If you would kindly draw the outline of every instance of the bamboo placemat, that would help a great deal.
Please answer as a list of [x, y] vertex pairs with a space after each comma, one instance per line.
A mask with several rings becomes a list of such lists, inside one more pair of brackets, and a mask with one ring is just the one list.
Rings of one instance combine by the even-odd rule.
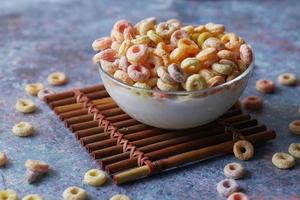
[[103, 85], [98, 85], [80, 89], [76, 89], [49, 95], [45, 97], [45, 101], [54, 111], [75, 136], [83, 147], [89, 152], [93, 159], [97, 160], [100, 166], [110, 174], [116, 184], [120, 184], [135, 180], [174, 168], [222, 154], [231, 153], [234, 142], [240, 139], [246, 139], [255, 145], [262, 142], [275, 138], [276, 134], [274, 130], [270, 130], [264, 125], [259, 125], [257, 120], [252, 118], [249, 114], [243, 113], [238, 104], [235, 105], [217, 120], [206, 125], [190, 129], [175, 131], [167, 130], [156, 128], [143, 124], [132, 118], [119, 108], [115, 102], [110, 98]]

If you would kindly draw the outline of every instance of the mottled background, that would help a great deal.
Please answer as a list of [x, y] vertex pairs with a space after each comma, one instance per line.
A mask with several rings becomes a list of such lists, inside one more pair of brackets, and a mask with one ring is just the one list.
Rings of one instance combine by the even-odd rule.
[[[121, 187], [113, 185], [110, 180], [104, 187], [96, 188], [83, 185], [82, 176], [89, 169], [98, 166], [79, 145], [73, 137], [46, 105], [31, 97], [38, 104], [39, 110], [30, 116], [16, 112], [14, 106], [17, 98], [28, 97], [24, 91], [24, 84], [38, 81], [47, 85], [46, 78], [49, 73], [58, 70], [65, 72], [70, 76], [70, 82], [66, 86], [51, 88], [59, 91], [74, 87], [79, 87], [99, 83], [100, 79], [95, 67], [91, 62], [92, 54], [91, 43], [96, 37], [108, 35], [114, 22], [119, 19], [125, 18], [135, 22], [149, 16], [154, 16], [161, 20], [177, 18], [187, 23], [197, 24], [211, 21], [226, 24], [227, 30], [236, 32], [246, 39], [254, 47], [256, 58], [256, 68], [252, 79], [244, 95], [259, 95], [264, 97], [264, 110], [253, 114], [262, 122], [276, 130], [278, 135], [277, 139], [257, 149], [255, 159], [243, 163], [249, 172], [245, 178], [239, 182], [246, 193], [254, 199], [300, 199], [300, 163], [292, 170], [279, 170], [270, 163], [273, 152], [286, 151], [290, 142], [300, 142], [300, 137], [288, 133], [287, 126], [290, 121], [300, 117], [298, 113], [300, 86], [292, 88], [279, 86], [275, 95], [262, 95], [255, 91], [255, 81], [260, 78], [276, 79], [279, 74], [286, 71], [296, 73], [300, 79], [300, 4], [300, 0], [288, 1], [196, 1], [154, 0], [150, 1], [124, 0], [47, 0], [0, 0], [0, 81], [0, 151], [6, 151], [10, 160], [8, 167], [0, 170], [0, 188], [8, 188], [15, 189], [21, 197], [29, 193], [40, 193], [48, 200], [61, 199], [61, 195], [66, 186], [77, 185], [86, 189], [91, 200], [106, 199], [116, 193], [125, 193], [133, 199], [221, 199], [216, 192], [216, 183], [223, 179], [223, 168], [226, 163], [237, 160], [231, 155], [223, 156], [132, 183]], [[24, 163], [26, 159], [41, 159], [50, 163], [52, 170], [39, 184], [29, 185], [24, 180]], [[35, 136], [28, 138], [17, 138], [11, 132], [12, 125], [22, 120], [32, 122], [37, 130]]]

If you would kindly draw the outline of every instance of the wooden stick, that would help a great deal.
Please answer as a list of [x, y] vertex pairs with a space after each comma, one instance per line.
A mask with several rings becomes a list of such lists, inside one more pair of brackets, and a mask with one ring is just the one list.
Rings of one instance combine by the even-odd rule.
[[[153, 162], [155, 169], [156, 173], [174, 168], [183, 165], [203, 159], [209, 158], [209, 157], [232, 152], [233, 145], [235, 141], [230, 140], [225, 142], [202, 148], [187, 152], [167, 158]], [[151, 171], [149, 167], [145, 165], [146, 166], [137, 167], [117, 174], [113, 176], [113, 179], [116, 184], [121, 184], [138, 179], [151, 175]], [[267, 141], [276, 137], [275, 131], [270, 130], [246, 136], [246, 139], [255, 144]]]

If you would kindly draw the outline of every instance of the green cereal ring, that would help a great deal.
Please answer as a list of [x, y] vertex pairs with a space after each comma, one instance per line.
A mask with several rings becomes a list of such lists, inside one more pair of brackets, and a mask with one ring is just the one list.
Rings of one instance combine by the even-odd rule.
[[212, 68], [214, 71], [223, 75], [228, 75], [232, 73], [233, 69], [233, 67], [231, 65], [227, 64], [214, 63], [212, 66]]
[[207, 86], [207, 84], [204, 78], [204, 77], [199, 74], [194, 74], [190, 76], [187, 79], [186, 84], [185, 86], [187, 91], [191, 91], [205, 89]]

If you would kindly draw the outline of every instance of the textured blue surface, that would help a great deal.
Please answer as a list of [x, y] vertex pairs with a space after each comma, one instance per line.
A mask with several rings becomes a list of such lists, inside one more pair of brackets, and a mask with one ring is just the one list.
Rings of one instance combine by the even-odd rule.
[[[230, 155], [216, 158], [129, 184], [121, 187], [113, 185], [111, 181], [103, 187], [95, 188], [83, 185], [82, 180], [83, 174], [89, 169], [97, 166], [69, 132], [46, 105], [33, 98], [39, 106], [38, 111], [30, 116], [15, 112], [14, 106], [17, 99], [21, 97], [27, 97], [23, 89], [25, 84], [38, 81], [46, 84], [46, 78], [49, 73], [57, 70], [66, 72], [71, 80], [66, 86], [52, 88], [57, 91], [99, 83], [100, 79], [95, 68], [91, 62], [93, 52], [90, 44], [95, 38], [109, 34], [113, 23], [118, 19], [125, 18], [135, 22], [144, 17], [155, 16], [160, 20], [175, 18], [183, 20], [185, 24], [192, 23], [197, 24], [211, 21], [225, 24], [228, 30], [239, 33], [253, 46], [256, 57], [256, 70], [244, 95], [259, 95], [264, 97], [264, 109], [254, 114], [260, 121], [275, 129], [278, 136], [274, 141], [266, 143], [263, 147], [258, 148], [254, 159], [243, 163], [248, 171], [246, 178], [239, 181], [244, 191], [254, 199], [300, 199], [300, 163], [292, 170], [280, 170], [271, 165], [271, 158], [274, 152], [286, 151], [290, 142], [300, 142], [300, 137], [288, 133], [287, 126], [290, 121], [298, 118], [297, 109], [300, 103], [300, 86], [291, 88], [279, 86], [275, 95], [261, 95], [256, 92], [254, 87], [256, 79], [263, 78], [276, 79], [279, 74], [286, 71], [295, 72], [300, 79], [300, 36], [300, 1], [196, 1], [154, 0], [146, 2], [142, 1], [106, 0], [100, 1], [84, 0], [1, 0], [0, 5], [0, 112], [0, 151], [6, 151], [10, 160], [8, 167], [0, 170], [0, 188], [8, 188], [15, 189], [21, 197], [29, 193], [38, 193], [50, 200], [61, 199], [61, 195], [66, 186], [77, 185], [86, 189], [91, 200], [106, 199], [116, 193], [125, 193], [135, 200], [144, 199], [221, 199], [216, 192], [216, 183], [223, 179], [223, 166], [237, 159]], [[24, 180], [25, 169], [24, 164], [26, 159], [40, 159], [49, 162], [52, 170], [39, 184], [29, 185]], [[11, 132], [12, 125], [22, 120], [33, 122], [37, 133], [31, 138], [17, 138]]]

